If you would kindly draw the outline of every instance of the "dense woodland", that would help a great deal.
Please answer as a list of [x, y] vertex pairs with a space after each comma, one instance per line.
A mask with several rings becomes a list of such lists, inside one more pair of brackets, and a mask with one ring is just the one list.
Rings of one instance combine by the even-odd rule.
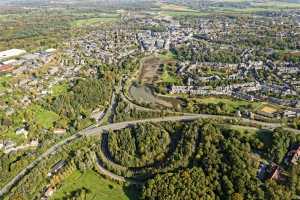
[[[147, 181], [141, 192], [141, 199], [273, 199], [291, 199], [300, 192], [300, 169], [298, 166], [286, 165], [283, 161], [285, 156], [292, 146], [300, 142], [300, 137], [291, 133], [287, 132], [282, 129], [277, 129], [273, 131], [261, 131], [257, 132], [249, 130], [224, 128], [224, 126], [205, 121], [199, 121], [188, 123], [164, 123], [155, 126], [150, 124], [142, 125], [121, 131], [110, 133], [108, 138], [109, 142], [108, 148], [111, 153], [113, 161], [127, 168], [133, 167], [140, 171], [136, 178], [144, 180], [141, 176], [143, 173]], [[260, 163], [275, 163], [281, 166], [284, 171], [284, 180], [280, 181], [273, 180], [266, 178], [261, 180], [257, 175]], [[112, 171], [134, 178], [134, 174], [121, 172], [119, 168], [106, 162], [107, 167]], [[168, 132], [170, 140], [164, 140], [159, 130], [164, 130]], [[161, 157], [157, 157], [163, 150], [168, 153]], [[141, 135], [137, 134], [136, 130], [140, 130]], [[150, 160], [156, 164], [149, 165]], [[154, 177], [149, 179], [151, 173]], [[147, 156], [143, 155], [146, 150]]]
[[[108, 134], [108, 147], [114, 161], [126, 167], [134, 167], [142, 169], [146, 172], [144, 179], [146, 183], [142, 188], [135, 188], [135, 192], [140, 192], [140, 199], [261, 199], [273, 199], [277, 200], [292, 199], [294, 195], [300, 193], [300, 169], [297, 165], [293, 166], [288, 166], [283, 163], [283, 159], [291, 146], [300, 142], [300, 137], [277, 128], [272, 132], [257, 132], [232, 129], [206, 121], [196, 121], [185, 123], [175, 123], [167, 122], [159, 124], [144, 124]], [[16, 199], [23, 199], [20, 197], [32, 198], [43, 193], [42, 187], [49, 183], [59, 187], [63, 179], [76, 169], [82, 171], [94, 169], [95, 163], [92, 154], [101, 151], [99, 137], [76, 142], [66, 147], [54, 158], [47, 159], [25, 177], [12, 192], [10, 196]], [[275, 162], [285, 170], [285, 181], [262, 180], [257, 177], [258, 166], [260, 162]], [[55, 178], [48, 180], [44, 178], [49, 170], [49, 163], [55, 164], [60, 159], [68, 159], [68, 164]], [[2, 163], [1, 168], [7, 168], [6, 164]], [[136, 177], [132, 174], [131, 179]], [[34, 182], [35, 187], [31, 186]], [[85, 191], [76, 191], [80, 193]]]
[[143, 125], [139, 125], [132, 129], [126, 129], [120, 133], [115, 133], [109, 134], [109, 149], [111, 153], [114, 160], [123, 166], [130, 167], [138, 167], [148, 165], [163, 158], [167, 151], [170, 140], [168, 133], [164, 130], [159, 129], [161, 128], [150, 124]]
[[176, 56], [177, 59], [182, 61], [186, 60], [190, 60], [194, 62], [208, 62], [229, 63], [239, 63], [240, 61], [240, 56], [238, 52], [225, 50], [221, 50], [211, 51], [209, 48], [205, 47], [205, 43], [199, 43], [195, 46], [191, 46], [193, 45], [188, 46], [186, 45], [175, 48], [172, 51]]
[[110, 99], [112, 92], [112, 88], [109, 84], [104, 78], [100, 79], [87, 78], [85, 79], [80, 79], [76, 81], [70, 91], [59, 96], [52, 98], [48, 99], [44, 106], [58, 114], [61, 118], [56, 125], [59, 128], [66, 128], [70, 125], [78, 130], [79, 130], [89, 125], [90, 121], [89, 117], [90, 113], [100, 105], [104, 106], [109, 104]]
[[[259, 150], [263, 152], [268, 152], [262, 158], [270, 159], [277, 163], [282, 163], [283, 157], [287, 152], [289, 146], [300, 140], [293, 135], [288, 135], [281, 130], [274, 131], [272, 138], [272, 144], [266, 144], [254, 137], [247, 136], [238, 131], [228, 130], [221, 130], [213, 124], [192, 124], [190, 129], [185, 134], [190, 131], [190, 137], [195, 134], [194, 139], [190, 139], [181, 147], [185, 147], [185, 151], [181, 151], [181, 154], [176, 154], [176, 159], [185, 161], [181, 165], [170, 172], [156, 175], [154, 179], [149, 180], [143, 190], [143, 199], [279, 199], [292, 199], [295, 192], [299, 193], [299, 177], [295, 176], [300, 170], [295, 168], [292, 169], [288, 168], [287, 180], [282, 184], [273, 180], [260, 181], [256, 176], [257, 168], [257, 161], [253, 152]], [[188, 153], [194, 147], [194, 153]], [[189, 159], [185, 157], [192, 155]]]
[[163, 111], [160, 112], [154, 111], [141, 110], [129, 105], [128, 104], [128, 103], [121, 99], [120, 95], [117, 95], [117, 102], [118, 102], [115, 109], [115, 113], [118, 113], [114, 115], [113, 116], [113, 122], [120, 122], [124, 121], [150, 118], [162, 117], [163, 116], [173, 115], [175, 114], [169, 113], [167, 113]]

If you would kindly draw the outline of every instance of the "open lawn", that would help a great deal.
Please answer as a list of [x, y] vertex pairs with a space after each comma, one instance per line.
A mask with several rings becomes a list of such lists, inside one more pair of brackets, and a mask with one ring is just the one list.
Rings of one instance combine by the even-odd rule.
[[6, 88], [6, 84], [8, 84], [10, 79], [11, 79], [11, 77], [5, 76], [0, 76], [0, 92], [3, 92]]
[[253, 110], [254, 110], [262, 104], [261, 102], [249, 102], [241, 100], [235, 99], [226, 98], [210, 97], [205, 97], [207, 98], [202, 98], [196, 99], [201, 103], [210, 104], [208, 103], [216, 104], [221, 103], [221, 102], [225, 104], [229, 107], [231, 111], [233, 111], [238, 108], [238, 107], [243, 106], [251, 105]]
[[79, 171], [74, 172], [63, 181], [62, 187], [57, 190], [54, 194], [51, 200], [59, 200], [66, 199], [67, 195], [74, 191], [85, 188], [89, 191], [85, 199], [88, 200], [125, 200], [134, 199], [127, 196], [122, 186], [116, 183], [109, 180], [105, 179], [92, 170], [89, 170], [82, 173]]
[[217, 125], [222, 129], [229, 130], [235, 130], [239, 132], [243, 136], [249, 138], [253, 138], [253, 139], [257, 138], [258, 139], [265, 144], [267, 145], [265, 146], [271, 145], [272, 137], [272, 131], [270, 130], [265, 129], [261, 129], [253, 127], [244, 126], [236, 125], [222, 124]]
[[52, 96], [53, 96], [55, 97], [60, 95], [66, 92], [67, 92], [68, 88], [69, 87], [67, 83], [61, 83], [63, 84], [58, 84], [54, 86], [53, 85], [52, 92]]
[[33, 105], [28, 108], [33, 112], [33, 118], [36, 122], [38, 124], [45, 128], [49, 128], [53, 127], [53, 123], [60, 118], [59, 117], [56, 113], [55, 113], [51, 111], [46, 110], [40, 106], [38, 105]]

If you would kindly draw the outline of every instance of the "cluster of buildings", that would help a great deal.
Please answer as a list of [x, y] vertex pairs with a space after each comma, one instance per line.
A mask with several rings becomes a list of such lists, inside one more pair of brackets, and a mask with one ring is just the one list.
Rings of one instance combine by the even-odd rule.
[[[283, 18], [278, 18], [267, 20], [261, 20], [253, 18], [242, 19], [234, 18], [198, 18], [193, 22], [181, 20], [180, 24], [162, 23], [168, 31], [154, 34], [150, 31], [145, 32], [142, 38], [151, 41], [153, 49], [155, 47], [154, 42], [157, 39], [170, 39], [168, 47], [172, 48], [182, 44], [190, 48], [191, 52], [211, 52], [221, 50], [233, 51], [238, 55], [239, 61], [235, 63], [219, 63], [207, 62], [187, 61], [179, 63], [176, 72], [178, 76], [182, 78], [184, 85], [171, 87], [169, 92], [173, 94], [183, 93], [194, 95], [223, 95], [246, 100], [255, 100], [268, 101], [271, 103], [291, 107], [300, 107], [300, 96], [300, 63], [296, 63], [284, 61], [278, 62], [274, 62], [270, 60], [265, 60], [257, 57], [258, 52], [262, 52], [270, 55], [276, 51], [271, 48], [265, 50], [257, 48], [242, 48], [233, 42], [232, 38], [243, 40], [247, 40], [247, 38], [243, 38], [241, 34], [250, 30], [257, 30], [258, 37], [265, 36], [265, 33], [272, 34], [276, 26], [282, 27], [280, 35], [281, 38], [287, 37], [295, 32], [298, 27], [286, 28], [285, 24], [287, 23]], [[246, 84], [238, 88], [232, 88], [231, 85], [238, 84]], [[254, 86], [248, 87], [247, 83], [257, 82]], [[205, 45], [197, 42], [201, 40], [209, 42]], [[294, 20], [287, 22], [292, 24]], [[211, 72], [207, 76], [207, 71]], [[279, 37], [276, 35], [270, 37]]]
[[[52, 166], [48, 174], [49, 179], [50, 178], [54, 175], [58, 173], [67, 163], [66, 160], [61, 160], [59, 161]], [[49, 185], [48, 185], [44, 188], [43, 195], [41, 198], [41, 200], [46, 200], [50, 199], [56, 190], [56, 187], [51, 185], [50, 183]]]
[[[162, 50], [168, 50], [193, 40], [197, 40], [194, 36], [203, 32], [213, 34], [219, 32], [210, 20], [204, 20], [210, 25], [204, 25], [204, 21], [202, 26], [203, 27], [185, 27], [179, 24], [179, 22], [174, 20], [155, 19], [145, 18], [140, 18], [128, 22], [127, 27], [120, 26], [112, 30], [99, 30], [91, 32], [87, 36], [71, 41], [70, 46], [71, 46], [70, 53], [74, 56], [75, 63], [79, 63], [83, 64], [86, 60], [81, 56], [83, 52], [84, 57], [90, 57], [95, 58], [100, 61], [107, 64], [117, 64], [124, 58], [138, 54], [142, 52], [150, 52], [148, 53], [158, 52]], [[220, 28], [225, 25], [220, 24]], [[77, 50], [79, 46], [80, 51]]]
[[107, 64], [112, 64], [116, 65], [119, 64], [120, 60], [126, 57], [133, 55], [138, 52], [138, 44], [136, 38], [135, 32], [130, 31], [125, 29], [116, 29], [112, 31], [102, 30], [93, 31], [86, 36], [75, 40], [70, 43], [69, 55], [71, 55], [73, 59], [74, 64], [83, 64], [86, 62], [84, 57], [90, 57], [96, 59], [100, 62]]
[[[2, 88], [3, 88], [0, 92], [0, 112], [5, 114], [8, 119], [15, 114], [17, 110], [25, 108], [35, 102], [53, 93], [53, 87], [63, 82], [70, 82], [74, 79], [78, 78], [82, 66], [78, 65], [66, 64], [68, 59], [64, 57], [56, 57], [56, 49], [48, 49], [44, 51], [40, 51], [33, 53], [27, 53], [25, 50], [9, 50], [0, 53], [2, 59], [0, 62], [0, 78], [4, 78], [8, 80]], [[7, 139], [0, 142], [0, 150], [7, 154], [17, 151], [31, 148], [35, 148], [39, 146], [38, 140], [34, 139], [25, 144], [20, 145], [18, 146], [13, 140]], [[24, 136], [25, 140], [29, 134], [27, 126], [16, 128], [15, 132], [16, 136], [20, 137]], [[54, 134], [63, 134], [67, 131], [64, 129], [54, 129]], [[23, 119], [25, 125], [27, 119]]]
[[225, 86], [220, 86], [213, 89], [211, 86], [171, 86], [170, 94], [176, 94], [181, 93], [188, 94], [209, 95], [219, 95], [230, 96], [234, 95], [236, 91], [248, 92], [257, 91], [261, 89], [261, 85], [259, 83], [255, 82], [246, 82], [248, 83], [243, 83], [233, 84]]
[[[259, 178], [263, 180], [268, 179], [279, 181], [284, 181], [286, 178], [284, 174], [285, 171], [283, 167], [274, 163], [268, 165], [261, 163], [257, 174]], [[285, 157], [283, 162], [286, 166], [290, 166], [299, 164], [300, 158], [300, 145], [298, 144], [299, 145], [294, 145], [288, 152]]]
[[[17, 53], [12, 57], [6, 57], [7, 59], [0, 64], [0, 76], [1, 74], [1, 68], [7, 69], [8, 65], [10, 70], [5, 70], [5, 72], [2, 72], [2, 76], [9, 76], [13, 81], [6, 85], [5, 90], [1, 90], [0, 96], [8, 96], [10, 95], [14, 97], [14, 105], [22, 105], [22, 107], [30, 105], [33, 102], [39, 100], [44, 97], [52, 93], [52, 88], [56, 85], [63, 82], [72, 80], [76, 78], [80, 72], [82, 66], [78, 65], [66, 65], [68, 59], [62, 59], [57, 61], [55, 65], [48, 65], [54, 60], [56, 60], [55, 54], [57, 49], [46, 49], [48, 50], [31, 53], [27, 53], [22, 50], [16, 51]], [[3, 110], [9, 114], [13, 109], [13, 104], [5, 104], [4, 102], [0, 103], [0, 109]], [[23, 94], [16, 96], [19, 98], [16, 98], [15, 93], [17, 91]], [[21, 51], [23, 53], [19, 55]]]
[[16, 142], [9, 140], [0, 140], [0, 150], [3, 150], [4, 153], [7, 154], [21, 150], [27, 149], [30, 148], [35, 148], [39, 146], [39, 141], [37, 140], [32, 140], [28, 143], [17, 146]]
[[[196, 95], [224, 95], [246, 100], [255, 100], [268, 101], [271, 103], [291, 107], [300, 107], [300, 99], [298, 98], [300, 94], [300, 63], [284, 62], [277, 62], [276, 64], [269, 60], [265, 62], [259, 61], [245, 60], [247, 61], [236, 64], [203, 62], [204, 63], [199, 63], [183, 62], [179, 63], [176, 72], [178, 76], [182, 79], [185, 85], [177, 86], [172, 86], [169, 92], [173, 94], [180, 93]], [[252, 51], [246, 49], [242, 58], [246, 58]], [[256, 83], [250, 87], [246, 84], [251, 84], [254, 82]], [[231, 86], [233, 85], [241, 85], [237, 88]], [[206, 72], [208, 70], [211, 72], [208, 76]], [[265, 74], [269, 74], [269, 76], [265, 78]]]
[[[47, 63], [52, 59], [54, 55], [55, 49], [50, 49], [33, 53], [28, 53], [24, 50], [18, 49], [12, 49], [6, 51], [0, 52], [0, 73], [10, 73], [13, 75], [18, 75], [26, 73], [38, 68]], [[2, 58], [1, 60], [1, 56], [2, 54]], [[8, 53], [5, 52], [10, 52]]]
[[159, 32], [155, 32], [150, 30], [146, 30], [138, 33], [137, 34], [137, 39], [139, 43], [140, 47], [141, 50], [144, 51], [155, 52], [153, 51], [165, 49], [168, 50], [170, 47], [170, 34], [165, 32], [161, 33]]

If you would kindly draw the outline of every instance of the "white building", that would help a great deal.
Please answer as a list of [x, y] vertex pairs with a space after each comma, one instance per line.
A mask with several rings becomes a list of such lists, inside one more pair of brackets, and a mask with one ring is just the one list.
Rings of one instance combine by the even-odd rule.
[[10, 49], [12, 50], [8, 50], [0, 52], [0, 61], [6, 59], [13, 57], [19, 56], [26, 53], [26, 51], [25, 50], [17, 49]]
[[16, 135], [24, 135], [26, 138], [28, 134], [28, 131], [24, 128], [18, 128], [16, 131]]

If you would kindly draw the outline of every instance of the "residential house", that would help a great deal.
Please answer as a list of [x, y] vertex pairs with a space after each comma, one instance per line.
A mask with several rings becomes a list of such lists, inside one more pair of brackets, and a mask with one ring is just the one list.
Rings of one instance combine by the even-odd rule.
[[284, 160], [285, 164], [289, 165], [291, 164], [296, 165], [300, 159], [300, 146], [299, 144], [297, 145], [288, 152]]
[[52, 167], [49, 173], [48, 172], [48, 177], [50, 177], [62, 169], [65, 165], [67, 163], [66, 160], [61, 160], [59, 161], [54, 165]]
[[28, 134], [28, 131], [25, 129], [27, 128], [21, 127], [23, 128], [18, 128], [16, 131], [16, 135], [24, 135], [26, 138]]
[[278, 165], [274, 164], [272, 164], [269, 170], [269, 174], [267, 178], [268, 179], [275, 180], [277, 181], [282, 180], [281, 169]]
[[66, 133], [66, 129], [59, 128], [55, 128], [53, 131], [54, 134], [65, 134]]

